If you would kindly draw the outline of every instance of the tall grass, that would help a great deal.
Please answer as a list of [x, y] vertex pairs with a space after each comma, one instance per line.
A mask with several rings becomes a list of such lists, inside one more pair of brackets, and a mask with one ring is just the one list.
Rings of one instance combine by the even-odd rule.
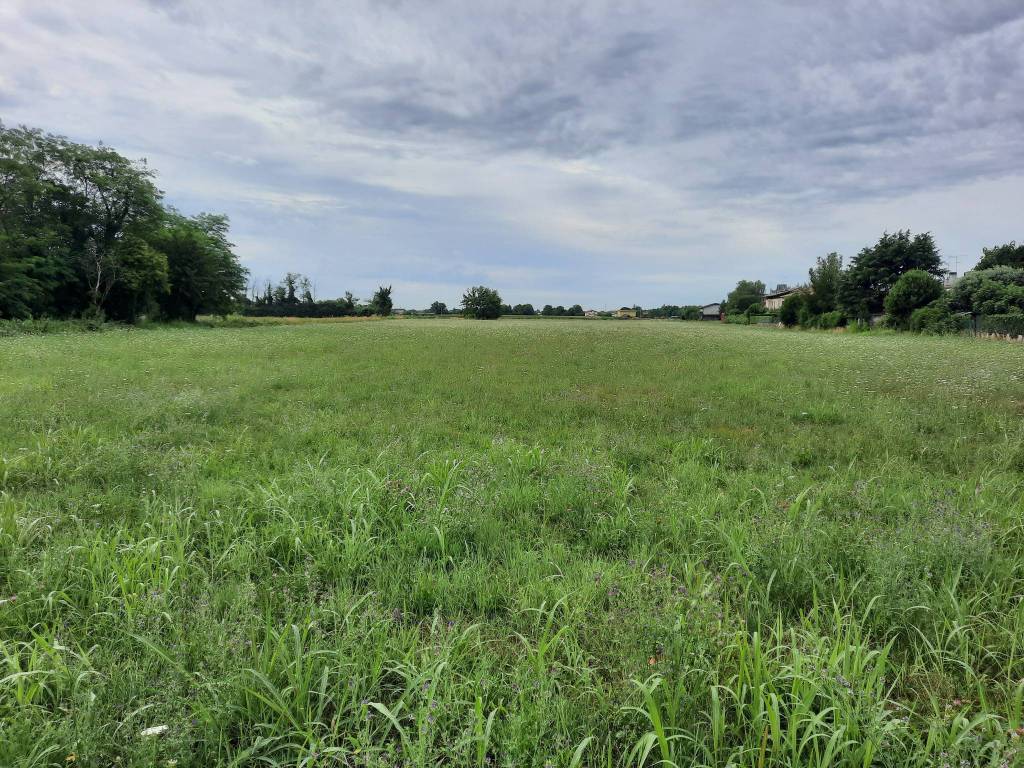
[[433, 322], [270, 325], [242, 329], [166, 328], [139, 333], [19, 335], [0, 344], [0, 765], [355, 766], [1003, 766], [1024, 761], [1024, 351], [945, 338], [779, 333], [716, 324], [438, 321]]

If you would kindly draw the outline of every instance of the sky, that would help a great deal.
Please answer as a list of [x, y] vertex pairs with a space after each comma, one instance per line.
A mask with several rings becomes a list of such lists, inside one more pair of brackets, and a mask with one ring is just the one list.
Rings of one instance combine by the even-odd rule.
[[455, 306], [468, 286], [486, 283], [508, 302], [610, 308], [623, 305], [702, 304], [722, 299], [739, 278], [799, 284], [816, 257], [836, 249], [848, 259], [888, 230], [931, 231], [950, 266], [963, 271], [981, 256], [981, 247], [1024, 238], [1024, 1], [944, 0], [602, 2], [400, 0], [300, 2], [129, 0], [4, 0], [0, 5], [0, 121], [25, 124], [87, 143], [103, 142], [154, 167], [168, 202], [187, 214], [209, 211], [229, 214], [238, 254], [257, 282], [295, 271], [310, 275], [319, 297], [370, 296], [378, 284], [392, 284], [395, 306], [421, 308], [438, 299]]

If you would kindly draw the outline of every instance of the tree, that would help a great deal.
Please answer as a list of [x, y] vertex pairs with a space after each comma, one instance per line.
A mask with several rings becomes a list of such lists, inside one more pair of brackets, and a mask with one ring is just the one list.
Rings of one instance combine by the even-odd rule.
[[905, 329], [909, 327], [910, 318], [914, 310], [927, 306], [943, 295], [942, 282], [924, 270], [915, 269], [906, 272], [900, 276], [885, 297], [884, 308], [894, 327]]
[[740, 280], [733, 291], [728, 294], [726, 301], [727, 311], [732, 314], [741, 314], [746, 312], [748, 308], [754, 305], [762, 304], [765, 291], [765, 284], [761, 281]]
[[541, 311], [541, 316], [551, 316], [554, 312], [554, 308], [549, 304], [545, 304]]
[[444, 315], [448, 314], [448, 309], [445, 303], [440, 301], [434, 301], [430, 306], [429, 311], [434, 314], [440, 315]]
[[843, 258], [837, 252], [832, 252], [823, 257], [817, 257], [815, 266], [809, 270], [810, 295], [806, 297], [808, 306], [815, 315], [835, 310], [837, 306], [839, 289], [843, 274]]
[[583, 316], [584, 312], [582, 306], [578, 304], [573, 304], [565, 313], [570, 316]]
[[792, 327], [796, 325], [800, 322], [802, 310], [806, 308], [807, 298], [804, 293], [800, 292], [791, 294], [784, 299], [779, 310], [779, 321], [788, 327]]
[[1000, 266], [1006, 266], [1024, 270], [1024, 243], [1018, 246], [1014, 240], [1008, 243], [990, 248], [983, 248], [983, 256], [976, 266], [975, 271], [985, 270]]
[[483, 286], [474, 286], [463, 295], [462, 302], [463, 314], [468, 317], [473, 317], [477, 319], [495, 319], [500, 316], [502, 302], [499, 294], [493, 289]]
[[874, 246], [863, 248], [843, 274], [838, 294], [838, 304], [847, 317], [865, 319], [884, 310], [885, 297], [901, 275], [912, 270], [920, 270], [934, 276], [943, 274], [939, 252], [930, 233], [919, 234], [912, 237], [909, 230], [883, 234]]
[[999, 266], [988, 269], [971, 271], [965, 274], [953, 289], [951, 302], [954, 308], [976, 314], [1001, 314], [1024, 313], [1024, 269], [1017, 269], [1006, 266]]
[[375, 314], [385, 316], [389, 316], [392, 312], [393, 305], [391, 297], [392, 290], [392, 286], [379, 286], [372, 298], [371, 305]]
[[301, 299], [304, 304], [314, 304], [315, 300], [313, 294], [313, 285], [311, 280], [305, 275], [300, 275], [299, 285], [301, 292]]
[[107, 314], [113, 318], [133, 323], [143, 314], [150, 314], [157, 306], [157, 300], [169, 290], [167, 256], [153, 248], [141, 237], [129, 236], [122, 240], [116, 249], [116, 261], [119, 265], [117, 279], [112, 287], [107, 303]]
[[[165, 317], [172, 319], [194, 320], [199, 313], [226, 314], [242, 299], [247, 272], [240, 264], [227, 239], [228, 220], [226, 216], [204, 214], [188, 219], [172, 210], [167, 215], [165, 224], [155, 236], [152, 244], [167, 257], [169, 290], [160, 300], [161, 311]], [[287, 297], [286, 291], [279, 285], [274, 291], [274, 303], [283, 303]]]

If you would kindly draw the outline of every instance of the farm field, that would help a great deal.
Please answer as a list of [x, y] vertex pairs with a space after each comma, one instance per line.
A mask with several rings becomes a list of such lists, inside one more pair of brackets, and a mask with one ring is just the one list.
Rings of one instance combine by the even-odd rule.
[[260, 326], [240, 329], [172, 328], [0, 339], [0, 766], [434, 766], [935, 766], [1024, 765], [1024, 346], [959, 338], [796, 332], [701, 323], [450, 320]]

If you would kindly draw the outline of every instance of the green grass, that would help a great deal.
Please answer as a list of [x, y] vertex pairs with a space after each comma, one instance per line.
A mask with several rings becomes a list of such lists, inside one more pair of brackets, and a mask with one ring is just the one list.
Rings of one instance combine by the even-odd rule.
[[700, 323], [437, 320], [172, 329], [11, 337], [0, 344], [0, 765], [628, 766], [1020, 765], [1024, 705], [1024, 348], [961, 338], [805, 333]]

